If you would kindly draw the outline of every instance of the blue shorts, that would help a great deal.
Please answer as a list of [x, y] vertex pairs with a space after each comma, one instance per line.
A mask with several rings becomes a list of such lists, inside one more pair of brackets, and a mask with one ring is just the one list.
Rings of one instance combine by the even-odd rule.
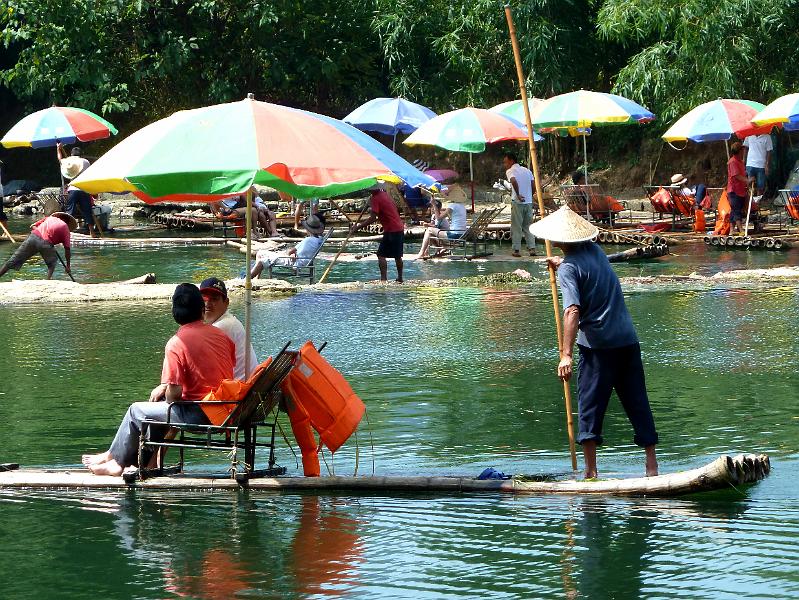
[[458, 239], [462, 237], [464, 233], [464, 231], [454, 231], [450, 230], [446, 232], [448, 240], [449, 239]]
[[747, 177], [755, 177], [755, 183], [757, 189], [764, 189], [766, 185], [766, 179], [765, 168], [761, 168], [757, 167], [747, 166], [746, 169], [746, 173]]
[[581, 443], [587, 440], [594, 440], [598, 446], [603, 443], [602, 432], [603, 422], [612, 391], [615, 390], [634, 430], [634, 442], [639, 446], [644, 447], [657, 444], [658, 438], [647, 395], [640, 347], [638, 343], [622, 347], [610, 349], [593, 349], [579, 345], [578, 388], [579, 430], [576, 442]]

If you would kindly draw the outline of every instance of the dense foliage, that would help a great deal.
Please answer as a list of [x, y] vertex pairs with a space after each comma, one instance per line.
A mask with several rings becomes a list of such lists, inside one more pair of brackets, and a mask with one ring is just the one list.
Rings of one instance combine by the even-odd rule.
[[[403, 95], [441, 111], [466, 105], [486, 106], [519, 96], [504, 12], [496, 0], [445, 1], [441, 0], [272, 0], [6, 0], [0, 7], [0, 81], [20, 112], [54, 103], [78, 106], [112, 115], [120, 125], [140, 125], [180, 108], [238, 99], [253, 91], [256, 97], [341, 116], [366, 99], [381, 95]], [[794, 55], [799, 23], [799, 0], [527, 0], [512, 3], [531, 94], [540, 98], [579, 88], [616, 91], [642, 102], [661, 117], [652, 134], [701, 101], [730, 95], [767, 101], [796, 87], [799, 71]]]

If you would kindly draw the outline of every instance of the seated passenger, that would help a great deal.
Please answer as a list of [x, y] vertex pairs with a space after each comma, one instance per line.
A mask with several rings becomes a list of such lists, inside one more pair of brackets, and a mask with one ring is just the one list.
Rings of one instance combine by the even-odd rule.
[[302, 224], [308, 233], [308, 237], [286, 252], [278, 252], [266, 250], [259, 251], [256, 256], [256, 263], [251, 272], [251, 277], [255, 278], [260, 276], [266, 266], [307, 266], [322, 246], [325, 229], [325, 220], [321, 214], [314, 214], [303, 220]]
[[[247, 214], [246, 203], [246, 198], [243, 196], [238, 196], [210, 203], [211, 210], [215, 217], [222, 219], [229, 218], [238, 218], [245, 219]], [[261, 201], [261, 210], [257, 205], [254, 197], [251, 211], [252, 239], [260, 239], [256, 229], [260, 225], [270, 236], [276, 234], [276, 227], [270, 226], [269, 218], [264, 213], [265, 206]], [[274, 230], [274, 234], [269, 232]]]
[[270, 210], [258, 193], [254, 185], [251, 188], [253, 206], [257, 212], [257, 219], [259, 224], [263, 229], [268, 237], [275, 237], [278, 235], [277, 228], [277, 221], [276, 214]]
[[420, 259], [429, 258], [428, 249], [430, 245], [439, 246], [438, 239], [457, 239], [461, 237], [468, 228], [465, 205], [455, 202], [448, 202], [444, 211], [439, 214], [447, 220], [449, 225], [448, 229], [432, 226], [428, 227], [425, 232], [420, 250], [415, 258]]
[[[194, 284], [184, 283], [177, 286], [172, 298], [172, 315], [180, 327], [166, 344], [160, 385], [152, 390], [149, 401], [133, 403], [129, 408], [108, 451], [92, 455], [83, 455], [82, 461], [93, 474], [119, 476], [127, 466], [137, 465], [142, 422], [147, 419], [165, 421], [170, 403], [183, 400], [190, 401], [202, 400], [208, 393], [216, 389], [223, 379], [232, 379], [236, 360], [235, 345], [225, 332], [216, 327], [203, 323], [204, 301], [200, 291]], [[171, 418], [177, 422], [200, 424], [209, 424], [208, 418], [200, 407], [192, 405], [179, 405], [172, 408]], [[162, 440], [166, 431], [152, 431], [153, 437], [159, 436]]]

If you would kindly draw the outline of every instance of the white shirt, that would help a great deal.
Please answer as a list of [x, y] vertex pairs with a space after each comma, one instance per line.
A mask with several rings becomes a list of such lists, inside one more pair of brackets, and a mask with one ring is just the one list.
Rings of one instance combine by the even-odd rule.
[[[82, 167], [80, 172], [76, 178], [82, 173], [90, 166], [90, 162], [84, 158], [78, 157], [82, 163]], [[67, 186], [67, 191], [83, 191], [78, 188], [72, 185]]]
[[468, 229], [466, 208], [463, 204], [452, 202], [447, 204], [446, 208], [450, 211], [450, 225], [449, 230], [455, 232], [463, 232]]
[[[223, 315], [216, 320], [212, 325], [224, 331], [231, 339], [234, 342], [236, 350], [236, 362], [234, 370], [234, 378], [238, 380], [245, 380], [245, 345], [246, 333], [242, 324], [235, 316], [226, 311]], [[259, 363], [252, 344], [250, 344], [249, 352], [250, 354], [250, 372], [252, 372]]]
[[532, 203], [532, 186], [534, 178], [532, 172], [528, 169], [515, 162], [512, 167], [506, 171], [506, 178], [510, 181], [515, 178], [520, 194], [524, 199], [520, 199], [517, 195], [515, 189], [511, 188], [512, 198], [513, 202]]
[[748, 148], [746, 167], [766, 168], [767, 152], [773, 151], [773, 144], [770, 135], [766, 134], [761, 135], [754, 135], [746, 137], [744, 141], [743, 146]]

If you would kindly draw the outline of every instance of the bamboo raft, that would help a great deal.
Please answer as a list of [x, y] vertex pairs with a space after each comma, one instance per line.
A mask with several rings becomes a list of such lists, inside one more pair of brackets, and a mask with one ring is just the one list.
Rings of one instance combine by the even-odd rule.
[[124, 490], [133, 489], [226, 490], [235, 490], [245, 487], [250, 490], [382, 493], [393, 492], [410, 492], [452, 494], [459, 493], [560, 494], [671, 497], [707, 491], [735, 488], [755, 483], [769, 475], [770, 463], [767, 455], [740, 454], [735, 456], [723, 455], [705, 466], [687, 471], [650, 477], [598, 480], [528, 481], [521, 478], [506, 480], [478, 480], [473, 478], [447, 476], [435, 477], [413, 476], [366, 476], [360, 477], [334, 476], [314, 478], [296, 477], [260, 478], [241, 483], [229, 477], [195, 476], [188, 474], [139, 480], [126, 483], [122, 477], [96, 476], [85, 470], [18, 469], [16, 465], [0, 465], [0, 490], [17, 489], [79, 490], [84, 489]]

